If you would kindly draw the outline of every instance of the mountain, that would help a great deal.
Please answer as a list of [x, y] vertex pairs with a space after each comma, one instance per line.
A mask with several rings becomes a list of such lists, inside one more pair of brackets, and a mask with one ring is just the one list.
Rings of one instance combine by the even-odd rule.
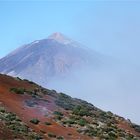
[[42, 140], [40, 139], [49, 140], [110, 140], [140, 140], [140, 126], [133, 123], [132, 122], [110, 112], [106, 112], [85, 101], [79, 99], [73, 98], [63, 93], [58, 93], [54, 90], [46, 89], [30, 81], [12, 77], [0, 74], [0, 135], [0, 139], [11, 140], [19, 139], [22, 140]]
[[13, 76], [18, 76], [27, 79], [31, 80], [40, 84], [41, 85], [46, 85], [48, 81], [49, 81], [53, 78], [60, 77], [64, 77], [68, 75], [71, 71], [79, 69], [83, 67], [85, 68], [89, 66], [94, 66], [95, 69], [100, 66], [103, 62], [103, 56], [96, 52], [88, 48], [84, 47], [79, 43], [76, 43], [78, 42], [72, 40], [60, 33], [55, 33], [51, 35], [46, 39], [41, 40], [37, 40], [29, 44], [23, 46], [19, 48], [0, 60], [0, 73], [7, 74]]

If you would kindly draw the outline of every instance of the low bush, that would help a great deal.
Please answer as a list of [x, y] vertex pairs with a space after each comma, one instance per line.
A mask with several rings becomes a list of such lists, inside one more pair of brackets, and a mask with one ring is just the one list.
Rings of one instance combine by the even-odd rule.
[[54, 115], [63, 116], [63, 114], [62, 113], [58, 111], [54, 111], [53, 115], [54, 113]]
[[45, 125], [53, 125], [49, 122], [45, 122]]
[[63, 140], [64, 139], [63, 136], [58, 136], [57, 139], [59, 140]]
[[29, 121], [34, 124], [38, 124], [40, 121], [37, 119], [35, 118]]
[[135, 130], [135, 131], [140, 132], [140, 125], [132, 124], [132, 128], [136, 129]]
[[0, 107], [0, 112], [4, 113], [5, 111], [4, 107]]
[[88, 122], [84, 119], [80, 119], [77, 123], [81, 126], [85, 126], [87, 123]]
[[55, 138], [56, 138], [56, 135], [52, 133], [48, 133], [48, 137]]
[[91, 114], [89, 110], [85, 107], [79, 105], [77, 106], [73, 109], [73, 114], [81, 116], [90, 116]]
[[7, 121], [11, 121], [16, 120], [16, 115], [14, 113], [8, 112], [10, 113], [6, 114], [5, 118]]
[[58, 94], [58, 97], [55, 102], [56, 104], [57, 105], [67, 110], [72, 110], [73, 109], [75, 105], [74, 104], [74, 100], [69, 96], [63, 93], [59, 93], [61, 94]]
[[24, 88], [11, 88], [10, 91], [17, 94], [24, 94], [25, 90]]

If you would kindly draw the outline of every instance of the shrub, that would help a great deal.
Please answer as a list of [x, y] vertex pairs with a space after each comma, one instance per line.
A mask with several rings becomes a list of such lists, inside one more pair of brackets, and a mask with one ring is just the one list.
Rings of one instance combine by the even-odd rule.
[[70, 119], [65, 121], [67, 125], [68, 124], [75, 124], [75, 120], [74, 119]]
[[11, 88], [10, 91], [15, 93], [18, 94], [24, 94], [25, 90], [24, 88]]
[[54, 111], [55, 118], [58, 120], [61, 120], [63, 118], [63, 114], [62, 113], [58, 111]]
[[[4, 122], [7, 128], [12, 130], [14, 135], [15, 135], [15, 138], [19, 138], [19, 134], [20, 135], [24, 137], [26, 138], [24, 139], [39, 140], [42, 138], [39, 134], [38, 134], [34, 132], [33, 131], [33, 130], [28, 127], [28, 126], [24, 124], [25, 123], [21, 121], [17, 115], [11, 112], [9, 112], [6, 110], [1, 112], [0, 113], [0, 120]], [[0, 107], [1, 110], [4, 110], [4, 107]]]
[[136, 130], [134, 131], [140, 132], [140, 125], [132, 124], [132, 127]]
[[63, 140], [64, 139], [63, 136], [58, 136], [57, 139], [59, 140]]
[[42, 136], [33, 132], [31, 133], [33, 134], [31, 134], [29, 139], [34, 140], [39, 140], [43, 139]]
[[56, 116], [55, 118], [58, 120], [62, 120], [62, 116]]
[[109, 138], [112, 138], [112, 140], [117, 138], [118, 137], [116, 132], [112, 131], [111, 131], [107, 134], [111, 137]]
[[90, 116], [91, 114], [88, 109], [82, 106], [79, 105], [77, 106], [73, 109], [73, 114], [83, 116]]
[[48, 133], [48, 136], [52, 138], [56, 138], [56, 135], [52, 133]]
[[69, 96], [63, 93], [60, 93], [59, 95], [58, 93], [58, 97], [56, 101], [55, 100], [56, 105], [57, 105], [67, 110], [72, 110], [74, 107], [75, 106], [74, 103], [73, 99]]
[[54, 111], [53, 115], [54, 113], [54, 115], [63, 116], [63, 114], [62, 113], [58, 111]]
[[79, 125], [81, 126], [85, 126], [87, 123], [88, 122], [84, 119], [80, 119], [78, 122]]
[[16, 115], [13, 113], [8, 113], [5, 117], [5, 118], [7, 121], [11, 121], [16, 120]]
[[74, 106], [71, 102], [72, 101], [68, 101], [63, 99], [58, 99], [55, 101], [56, 105], [57, 105], [65, 109], [66, 110], [71, 110], [75, 107]]
[[53, 125], [49, 122], [45, 122], [45, 125]]
[[38, 124], [40, 121], [39, 120], [34, 118], [35, 119], [30, 120], [30, 122], [34, 124]]
[[32, 81], [26, 79], [22, 79], [25, 81], [31, 84], [35, 84], [35, 85], [37, 84]]
[[2, 112], [2, 113], [6, 112], [4, 108], [5, 107], [0, 107], [0, 112]]
[[17, 80], [21, 81], [22, 79], [18, 77], [17, 78], [16, 76]]

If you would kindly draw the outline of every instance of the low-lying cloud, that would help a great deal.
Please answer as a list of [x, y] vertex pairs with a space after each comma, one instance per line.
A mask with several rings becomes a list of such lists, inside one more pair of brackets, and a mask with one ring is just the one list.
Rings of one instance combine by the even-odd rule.
[[120, 64], [115, 64], [110, 67], [104, 67], [95, 70], [93, 67], [87, 68], [83, 68], [72, 73], [64, 78], [60, 78], [54, 79], [47, 85], [48, 88], [55, 89], [58, 91], [63, 92], [72, 96], [73, 97], [80, 98], [88, 101], [92, 103], [96, 106], [102, 109], [107, 111], [111, 111], [116, 114], [120, 115], [133, 121], [140, 124], [140, 120], [139, 118], [140, 112], [138, 108], [140, 105], [139, 98], [140, 100], [140, 85], [139, 87], [140, 80], [139, 69], [133, 66], [134, 65]]

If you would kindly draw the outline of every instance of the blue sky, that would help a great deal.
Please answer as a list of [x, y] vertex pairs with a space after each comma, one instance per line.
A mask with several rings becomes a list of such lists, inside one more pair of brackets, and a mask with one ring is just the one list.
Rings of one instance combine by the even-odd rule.
[[37, 0], [27, 1], [10, 1], [0, 1], [0, 39], [1, 37], [0, 46], [0, 57], [2, 57], [16, 48], [22, 45], [30, 42], [34, 40], [40, 39], [47, 38], [47, 36], [55, 32], [59, 31], [73, 39], [78, 41], [100, 52], [130, 61], [133, 63], [138, 63], [140, 48], [140, 38], [139, 40], [140, 32], [140, 2], [136, 1], [99, 1], [85, 0], [53, 1], [46, 1], [48, 0], [41, 1]]

